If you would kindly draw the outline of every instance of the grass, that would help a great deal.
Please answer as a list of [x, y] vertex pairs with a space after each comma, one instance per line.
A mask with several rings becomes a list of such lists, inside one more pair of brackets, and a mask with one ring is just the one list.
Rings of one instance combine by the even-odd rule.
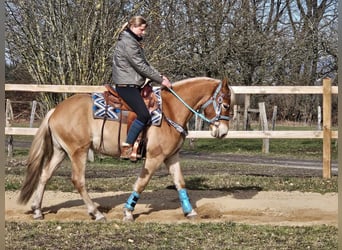
[[[270, 147], [269, 149], [270, 153], [266, 155], [262, 153], [262, 139], [224, 139], [219, 141], [214, 139], [194, 139], [194, 147], [191, 147], [188, 139], [184, 144], [183, 149], [191, 151], [206, 153], [229, 153], [233, 154], [256, 155], [262, 155], [272, 157], [278, 157], [296, 159], [313, 159], [317, 160], [322, 158], [322, 153], [323, 143], [321, 139], [270, 139]], [[332, 160], [338, 160], [338, 155], [337, 153], [338, 149], [336, 140], [332, 140], [331, 146], [332, 152]]]
[[[260, 155], [274, 157], [297, 159], [321, 159], [322, 155], [323, 143], [321, 139], [270, 139], [270, 153], [266, 155], [262, 153], [262, 139], [224, 139], [220, 140], [216, 139], [193, 139], [193, 146], [190, 145], [190, 140], [187, 138], [183, 146], [183, 150], [205, 153], [228, 153], [233, 154], [256, 155]], [[26, 157], [29, 151], [27, 148], [15, 147], [13, 153], [13, 157]], [[332, 160], [337, 161], [338, 157], [337, 151], [338, 151], [337, 141], [333, 139], [331, 144], [332, 156]], [[14, 139], [16, 142], [33, 140], [31, 136], [15, 136]]]
[[[181, 161], [182, 168], [184, 173], [187, 188], [195, 190], [218, 190], [231, 191], [249, 188], [267, 191], [293, 191], [325, 193], [330, 192], [337, 192], [338, 188], [336, 175], [329, 179], [322, 179], [320, 175], [313, 176], [310, 171], [306, 174], [304, 170], [297, 170], [294, 176], [291, 175], [294, 170], [260, 165], [253, 166], [241, 164], [237, 164], [218, 162], [208, 162], [201, 160], [186, 159]], [[122, 161], [108, 157], [96, 158], [95, 162], [89, 163], [86, 169], [86, 184], [89, 191], [100, 192], [111, 190], [112, 191], [130, 191], [137, 177], [142, 165], [140, 163], [132, 164], [126, 161]], [[48, 183], [47, 190], [57, 190], [67, 192], [75, 191], [71, 181], [70, 161], [65, 160]], [[5, 184], [5, 190], [19, 190], [25, 174], [25, 168], [23, 167], [11, 167], [6, 169]], [[160, 190], [173, 185], [172, 179], [165, 168], [161, 167], [156, 173], [147, 186], [147, 190]]]
[[127, 224], [117, 221], [112, 221], [107, 223], [81, 222], [34, 222], [30, 223], [14, 222], [6, 222], [6, 249], [128, 249], [244, 249], [337, 249], [337, 228], [329, 226], [296, 227], [280, 226], [257, 226], [241, 224], [236, 224], [231, 222], [221, 223], [202, 223], [198, 224], [186, 223], [172, 224], [150, 223], [139, 223]]

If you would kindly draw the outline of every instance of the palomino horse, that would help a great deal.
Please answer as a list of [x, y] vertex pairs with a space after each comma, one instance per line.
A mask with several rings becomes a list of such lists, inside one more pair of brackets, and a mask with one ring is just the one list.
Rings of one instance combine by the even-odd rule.
[[[90, 216], [97, 221], [106, 219], [91, 199], [86, 189], [85, 178], [85, 170], [88, 152], [91, 148], [96, 152], [112, 156], [119, 156], [120, 152], [118, 139], [119, 127], [119, 122], [113, 121], [107, 121], [103, 127], [103, 120], [93, 118], [91, 94], [76, 94], [57, 105], [54, 109], [50, 110], [42, 122], [35, 136], [31, 146], [27, 163], [27, 172], [18, 201], [23, 204], [27, 203], [35, 191], [35, 196], [32, 203], [33, 217], [37, 219], [43, 219], [42, 208], [42, 199], [47, 182], [65, 157], [69, 156], [72, 166], [72, 182], [84, 201]], [[136, 181], [133, 190], [124, 207], [124, 220], [132, 221], [134, 207], [152, 176], [162, 163], [165, 164], [173, 178], [174, 183], [177, 190], [184, 215], [189, 218], [196, 216], [197, 214], [191, 205], [186, 189], [179, 161], [179, 152], [187, 132], [186, 125], [194, 113], [210, 123], [211, 135], [217, 138], [225, 137], [228, 132], [230, 99], [231, 92], [227, 82], [205, 77], [198, 77], [184, 80], [174, 83], [172, 89], [163, 89], [161, 93], [163, 105], [163, 120], [160, 126], [152, 126], [147, 129], [146, 157], [139, 176]], [[203, 110], [203, 114], [196, 111]]]

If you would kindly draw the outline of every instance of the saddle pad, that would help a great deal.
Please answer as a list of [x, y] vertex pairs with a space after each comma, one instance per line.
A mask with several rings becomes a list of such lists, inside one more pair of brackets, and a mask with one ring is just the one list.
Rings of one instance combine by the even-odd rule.
[[[119, 109], [106, 104], [103, 94], [104, 93], [92, 93], [93, 107], [93, 117], [96, 119], [103, 119], [105, 118], [109, 120], [118, 121], [120, 120], [120, 114], [121, 110]], [[158, 108], [154, 110], [150, 111], [151, 115], [152, 125], [156, 126], [160, 126], [162, 119], [162, 113], [161, 109], [162, 105], [162, 101], [160, 93], [160, 88], [154, 90], [154, 94], [156, 95], [158, 104]], [[124, 112], [129, 112], [127, 111], [121, 111]]]
[[103, 93], [94, 93], [92, 94], [93, 106], [93, 117], [96, 119], [102, 119], [106, 118], [106, 119], [115, 121], [119, 121], [120, 117], [120, 114], [121, 110], [113, 107], [109, 105], [107, 105], [104, 98]]

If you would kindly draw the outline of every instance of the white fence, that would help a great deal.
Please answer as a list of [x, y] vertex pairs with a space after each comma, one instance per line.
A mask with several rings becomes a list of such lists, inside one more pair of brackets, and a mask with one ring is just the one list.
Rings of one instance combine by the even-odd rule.
[[[229, 131], [228, 135], [224, 138], [230, 138], [245, 139], [249, 138], [272, 139], [276, 138], [289, 139], [303, 139], [314, 138], [323, 140], [323, 178], [331, 178], [331, 139], [338, 139], [338, 131], [333, 131], [331, 127], [332, 94], [338, 94], [338, 86], [331, 86], [331, 79], [323, 79], [323, 86], [231, 86], [234, 95], [241, 94], [281, 94], [318, 94], [323, 96], [322, 111], [323, 109], [323, 127], [321, 131], [314, 130], [312, 131], [270, 131], [266, 130], [262, 131]], [[5, 91], [45, 92], [66, 93], [82, 93], [103, 92], [106, 87], [100, 86], [59, 85], [42, 85], [20, 84], [5, 84]], [[38, 128], [28, 128], [5, 126], [5, 135], [34, 135]], [[188, 138], [212, 138], [209, 131], [189, 131]]]

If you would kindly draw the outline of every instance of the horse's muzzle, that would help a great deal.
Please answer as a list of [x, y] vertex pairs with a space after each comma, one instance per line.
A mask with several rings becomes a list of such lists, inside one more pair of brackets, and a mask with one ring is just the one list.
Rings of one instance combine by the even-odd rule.
[[226, 136], [228, 132], [229, 129], [227, 124], [220, 122], [215, 122], [215, 123], [210, 125], [211, 135], [212, 136], [216, 138], [222, 138]]

